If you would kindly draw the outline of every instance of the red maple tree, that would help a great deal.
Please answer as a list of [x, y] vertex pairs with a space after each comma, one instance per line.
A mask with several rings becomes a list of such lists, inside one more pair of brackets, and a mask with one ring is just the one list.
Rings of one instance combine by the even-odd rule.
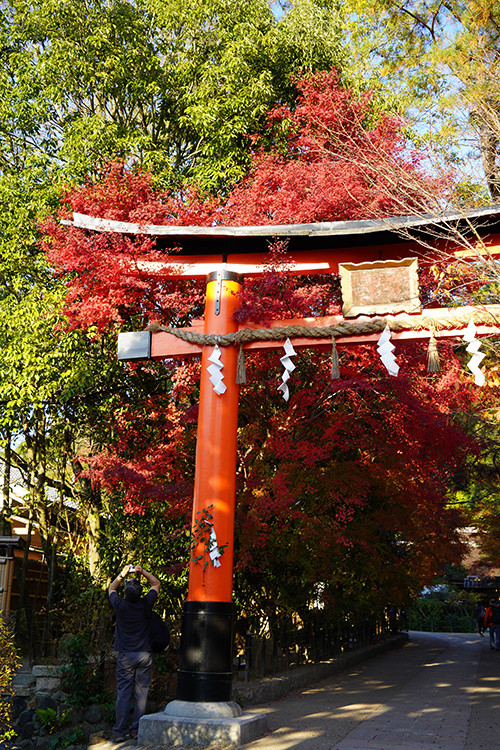
[[[412, 585], [416, 590], [447, 560], [458, 559], [457, 514], [446, 509], [446, 490], [473, 444], [454, 426], [450, 415], [473, 400], [472, 392], [458, 387], [460, 377], [454, 352], [447, 346], [443, 375], [427, 378], [424, 351], [407, 344], [399, 354], [402, 366], [399, 378], [389, 378], [372, 347], [354, 347], [341, 354], [341, 380], [330, 382], [327, 358], [315, 351], [302, 353], [292, 379], [292, 400], [287, 406], [276, 391], [281, 372], [277, 354], [252, 356], [247, 362], [249, 386], [242, 388], [239, 435], [237, 568], [239, 575], [258, 576], [264, 594], [279, 585], [293, 597], [318, 581], [337, 581], [340, 570], [344, 573], [343, 595], [385, 591], [387, 599], [399, 601]], [[266, 140], [255, 151], [250, 175], [222, 201], [203, 198], [195, 192], [166, 196], [152, 189], [150, 178], [113, 164], [99, 182], [65, 192], [62, 219], [74, 212], [147, 224], [257, 224], [346, 220], [406, 212], [409, 207], [421, 208], [426, 195], [444, 190], [442, 184], [424, 174], [418, 156], [406, 150], [401, 121], [386, 116], [375, 119], [369, 94], [359, 99], [338, 85], [335, 73], [323, 73], [299, 82], [300, 97], [295, 109], [279, 107], [272, 111]], [[151, 280], [135, 272], [137, 259], [167, 260], [146, 234], [133, 237], [109, 233], [90, 233], [52, 221], [45, 225], [48, 256], [67, 284], [66, 310], [69, 327], [83, 327], [101, 334], [124, 327], [140, 328], [157, 319], [164, 323], [185, 324], [202, 313], [203, 286], [193, 281]], [[164, 384], [154, 395], [140, 392], [140, 366], [136, 365], [138, 394], [110, 415], [116, 437], [108, 450], [87, 458], [88, 475], [107, 489], [122, 491], [126, 509], [136, 513], [158, 497], [170, 503], [172, 517], [187, 517], [193, 473], [197, 398], [197, 363], [167, 361], [146, 366], [158, 370]], [[271, 272], [245, 289], [239, 318], [261, 320], [282, 316], [339, 312], [337, 279], [297, 278], [274, 272], [286, 262], [286, 248], [278, 244], [269, 258]], [[332, 584], [324, 589], [324, 597], [339, 598], [339, 589]]]
[[328, 71], [297, 81], [299, 95], [296, 107], [278, 106], [270, 112], [266, 137], [253, 140], [256, 146], [249, 174], [231, 193], [220, 212], [219, 222], [227, 224], [279, 224], [363, 219], [420, 212], [446, 194], [447, 180], [426, 174], [424, 155], [407, 147], [403, 120], [387, 115], [375, 116], [371, 91], [358, 98], [351, 90], [339, 86], [336, 71]]

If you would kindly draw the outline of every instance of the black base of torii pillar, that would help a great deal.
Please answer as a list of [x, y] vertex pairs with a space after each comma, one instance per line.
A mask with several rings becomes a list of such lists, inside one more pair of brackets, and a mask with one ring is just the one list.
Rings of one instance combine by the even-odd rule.
[[232, 700], [232, 661], [234, 609], [232, 603], [185, 601], [183, 610], [182, 631], [176, 699], [182, 701], [211, 702], [227, 702]]

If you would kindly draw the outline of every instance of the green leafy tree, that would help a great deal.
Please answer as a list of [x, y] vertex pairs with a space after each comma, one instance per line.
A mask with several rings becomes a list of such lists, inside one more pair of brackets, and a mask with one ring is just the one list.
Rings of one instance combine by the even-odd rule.
[[15, 646], [13, 634], [10, 629], [4, 616], [0, 616], [0, 741], [7, 742], [12, 739], [15, 735], [12, 725], [12, 707], [11, 703], [13, 698], [12, 681], [16, 670], [20, 665], [19, 655]]
[[[294, 96], [291, 78], [297, 72], [341, 65], [340, 25], [337, 14], [312, 0], [301, 1], [279, 20], [273, 16], [268, 0], [244, 0], [236, 5], [228, 0], [123, 2], [43, 0], [27, 4], [22, 0], [8, 0], [4, 14], [4, 75], [7, 95], [2, 105], [5, 120], [26, 139], [36, 158], [43, 158], [50, 172], [61, 172], [71, 179], [82, 179], [110, 159], [131, 160], [154, 172], [159, 183], [175, 187], [186, 175], [204, 187], [221, 189], [241, 177], [248, 163], [248, 134], [258, 131], [274, 100]], [[8, 159], [11, 141], [5, 132], [5, 152]], [[22, 101], [21, 117], [16, 110]]]
[[408, 121], [408, 133], [416, 143], [427, 144], [435, 168], [439, 169], [441, 164], [453, 164], [459, 176], [455, 198], [457, 205], [470, 206], [496, 201], [500, 193], [498, 185], [499, 133], [499, 106], [497, 90], [499, 55], [498, 4], [483, 1], [442, 3], [429, 0], [403, 2], [397, 6], [385, 0], [358, 0], [352, 4], [349, 40], [352, 45], [352, 66]]
[[[2, 362], [0, 366], [0, 434], [5, 450], [5, 488], [11, 465], [21, 469], [28, 492], [25, 506], [31, 530], [39, 529], [49, 570], [50, 585], [43, 623], [37, 628], [25, 590], [27, 556], [17, 570], [21, 591], [20, 621], [30, 644], [51, 639], [51, 616], [66, 572], [57, 568], [61, 550], [71, 558], [85, 538], [92, 575], [106, 574], [108, 561], [102, 542], [111, 503], [81, 471], [86, 459], [114, 439], [111, 415], [129, 384], [115, 358], [116, 330], [96, 337], [95, 332], [66, 334], [58, 311], [64, 292], [39, 245], [38, 222], [56, 209], [61, 182], [79, 182], [97, 173], [102, 164], [114, 158], [153, 170], [157, 184], [172, 188], [194, 179], [203, 189], [225, 190], [246, 171], [251, 144], [246, 135], [261, 129], [267, 110], [276, 99], [290, 100], [296, 95], [292, 78], [299, 70], [334, 65], [341, 59], [336, 12], [311, 1], [299, 3], [278, 20], [266, 0], [245, 0], [237, 5], [223, 0], [148, 2], [88, 2], [7, 0], [0, 16], [0, 204], [3, 220], [0, 248]], [[158, 389], [157, 375], [146, 370], [138, 374], [146, 389]], [[4, 491], [5, 529], [11, 512], [8, 490]], [[168, 388], [169, 374], [163, 372], [162, 387]]]

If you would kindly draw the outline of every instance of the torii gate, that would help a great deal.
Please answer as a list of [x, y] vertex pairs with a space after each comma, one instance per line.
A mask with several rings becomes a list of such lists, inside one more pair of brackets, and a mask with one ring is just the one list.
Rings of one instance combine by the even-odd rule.
[[[394, 219], [262, 227], [209, 227], [143, 226], [74, 214], [73, 225], [88, 230], [131, 234], [146, 233], [156, 237], [157, 246], [176, 239], [183, 248], [163, 263], [137, 262], [138, 272], [155, 277], [207, 278], [205, 318], [184, 329], [167, 328], [120, 334], [118, 357], [124, 360], [202, 355], [192, 528], [209, 507], [218, 545], [227, 545], [223, 554], [205, 569], [193, 559], [190, 563], [188, 596], [184, 606], [180, 665], [176, 702], [211, 703], [232, 702], [232, 592], [237, 426], [239, 385], [236, 378], [239, 346], [248, 351], [282, 347], [284, 339], [291, 338], [294, 347], [332, 346], [332, 339], [341, 346], [377, 341], [388, 323], [393, 340], [422, 339], [463, 336], [468, 321], [473, 318], [478, 336], [500, 334], [500, 306], [419, 310], [415, 258], [424, 253], [418, 241], [397, 233], [394, 227], [416, 233], [451, 222], [476, 222], [476, 234], [491, 255], [500, 254], [500, 207], [496, 206], [459, 215], [400, 217]], [[270, 239], [286, 236], [292, 273], [343, 273], [344, 315], [325, 318], [275, 321], [265, 331], [255, 326], [238, 326], [233, 317], [244, 276], [262, 273]], [[379, 299], [374, 306], [355, 290], [357, 271], [371, 273], [377, 284], [384, 277], [382, 293], [389, 294], [389, 287], [403, 280], [409, 290], [404, 301], [396, 300], [392, 308]], [[436, 248], [461, 255], [473, 252], [443, 239], [435, 242]], [[217, 345], [221, 348], [220, 358], [212, 356]], [[222, 365], [223, 386], [216, 375]], [[396, 276], [387, 276], [388, 270], [396, 268]]]

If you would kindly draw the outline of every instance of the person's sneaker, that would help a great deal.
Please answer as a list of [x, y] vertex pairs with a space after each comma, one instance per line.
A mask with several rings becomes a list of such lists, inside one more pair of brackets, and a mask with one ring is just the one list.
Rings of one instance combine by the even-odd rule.
[[112, 732], [110, 739], [110, 741], [114, 743], [118, 743], [123, 742], [130, 738], [130, 735], [127, 733], [122, 733]]
[[131, 730], [129, 735], [131, 739], [137, 739], [138, 734], [137, 730]]

